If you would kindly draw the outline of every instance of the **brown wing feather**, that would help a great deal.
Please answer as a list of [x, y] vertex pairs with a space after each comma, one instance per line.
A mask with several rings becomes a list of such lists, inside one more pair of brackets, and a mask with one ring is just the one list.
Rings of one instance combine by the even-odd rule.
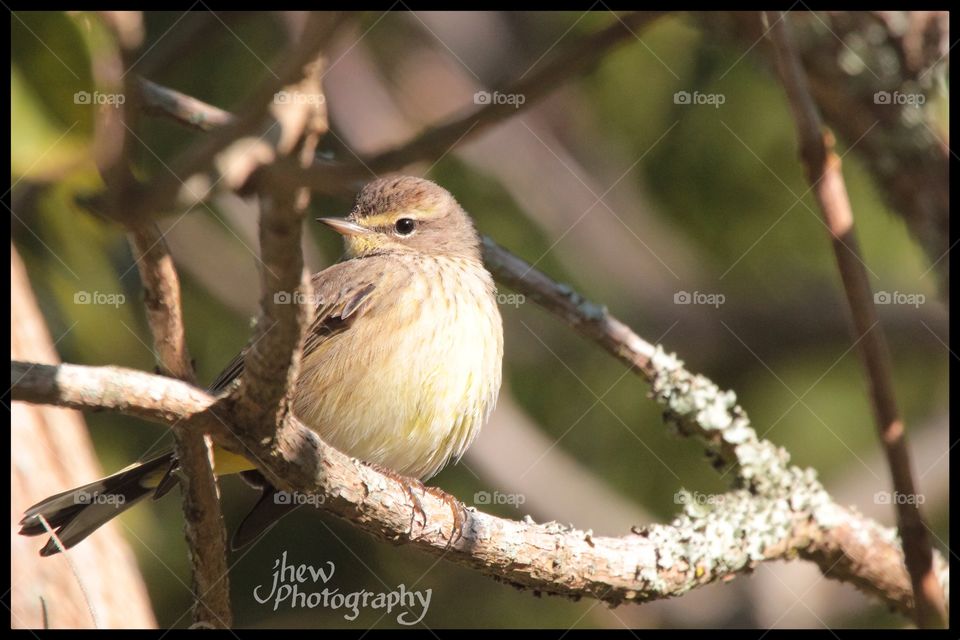
[[[303, 352], [304, 356], [316, 350], [333, 337], [349, 329], [355, 320], [363, 315], [376, 289], [372, 279], [378, 279], [382, 272], [377, 269], [358, 269], [356, 261], [347, 261], [333, 266], [313, 276], [314, 297], [318, 301], [314, 323], [304, 339]], [[298, 506], [279, 504], [274, 499], [276, 491], [257, 470], [243, 473], [244, 480], [262, 490], [262, 496], [244, 519], [231, 541], [234, 551], [256, 539], [278, 520]], [[211, 391], [217, 393], [224, 389], [243, 372], [243, 356], [241, 352], [231, 361], [210, 387]]]
[[[362, 315], [377, 286], [371, 281], [378, 275], [376, 269], [362, 271], [369, 277], [356, 277], [360, 270], [356, 269], [356, 262], [352, 260], [337, 264], [313, 276], [314, 297], [317, 301], [314, 323], [304, 339], [303, 356], [307, 355], [315, 350], [332, 337], [348, 329], [354, 320]], [[242, 352], [231, 360], [209, 387], [210, 393], [220, 393], [242, 374], [244, 367], [244, 353]]]

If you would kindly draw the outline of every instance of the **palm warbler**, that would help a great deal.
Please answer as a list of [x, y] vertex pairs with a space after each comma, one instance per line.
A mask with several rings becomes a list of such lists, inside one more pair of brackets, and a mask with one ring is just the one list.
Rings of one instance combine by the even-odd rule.
[[[403, 477], [423, 480], [435, 475], [451, 459], [458, 459], [472, 443], [496, 402], [501, 381], [502, 327], [492, 278], [482, 265], [478, 237], [471, 220], [449, 192], [429, 181], [411, 177], [381, 178], [362, 188], [349, 217], [318, 219], [345, 237], [345, 259], [312, 277], [317, 316], [304, 341], [302, 362], [294, 400], [294, 414], [337, 449]], [[21, 534], [38, 536], [47, 530], [40, 517], [56, 532], [60, 545], [52, 537], [39, 553], [46, 556], [72, 546], [147, 495], [159, 497], [171, 489], [177, 462], [172, 451], [87, 485], [48, 498], [28, 509], [21, 523]], [[254, 539], [295, 504], [280, 499], [248, 460], [217, 448], [214, 462], [218, 475], [242, 472], [265, 491], [234, 537], [234, 548]], [[227, 366], [209, 389], [213, 394], [226, 390], [243, 372], [242, 352]], [[417, 500], [406, 483], [407, 495]]]

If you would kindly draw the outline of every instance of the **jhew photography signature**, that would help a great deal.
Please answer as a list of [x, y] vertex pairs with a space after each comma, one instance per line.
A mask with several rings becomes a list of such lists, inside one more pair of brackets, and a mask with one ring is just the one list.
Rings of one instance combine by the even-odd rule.
[[419, 623], [426, 615], [432, 596], [432, 588], [421, 591], [410, 590], [403, 584], [399, 584], [393, 591], [375, 592], [364, 590], [341, 594], [339, 588], [324, 586], [322, 590], [311, 590], [310, 586], [327, 585], [335, 573], [335, 564], [331, 561], [317, 567], [307, 564], [291, 564], [287, 562], [287, 552], [285, 551], [274, 561], [272, 586], [268, 594], [262, 595], [263, 584], [257, 586], [252, 594], [258, 603], [266, 604], [272, 601], [274, 612], [282, 606], [293, 609], [322, 607], [333, 610], [345, 609], [344, 618], [350, 621], [357, 619], [361, 609], [386, 610], [385, 614], [389, 615], [395, 610], [400, 610], [396, 617], [398, 623], [409, 626]]

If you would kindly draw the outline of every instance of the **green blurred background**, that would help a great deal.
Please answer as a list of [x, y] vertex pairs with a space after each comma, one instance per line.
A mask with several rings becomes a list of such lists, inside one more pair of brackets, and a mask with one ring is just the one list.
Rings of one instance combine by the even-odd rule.
[[[614, 313], [649, 341], [660, 341], [696, 371], [735, 391], [758, 431], [790, 451], [796, 464], [814, 467], [831, 493], [890, 525], [892, 508], [875, 504], [874, 493], [889, 489], [829, 241], [797, 159], [794, 128], [780, 86], [766, 64], [767, 48], [707, 37], [697, 15], [666, 16], [606, 57], [597, 68], [560, 86], [535, 106], [430, 162], [406, 169], [445, 185], [474, 217], [482, 232]], [[480, 491], [522, 496], [523, 505], [479, 506], [504, 517], [563, 521], [607, 535], [624, 535], [633, 518], [665, 522], [678, 510], [675, 491], [723, 492], [727, 484], [706, 464], [701, 446], [668, 435], [641, 379], [532, 303], [502, 306], [506, 337], [502, 406], [466, 460], [431, 481], [472, 505]], [[72, 101], [75, 91], [95, 91], [95, 64], [117, 46], [97, 14], [18, 13], [12, 23], [11, 109], [12, 235], [58, 349], [65, 362], [154, 370], [139, 281], [123, 230], [79, 206], [76, 199], [103, 188], [92, 159], [95, 109]], [[337, 566], [333, 581], [343, 592], [392, 590], [397, 584], [433, 591], [425, 624], [431, 627], [814, 626], [890, 626], [905, 622], [850, 587], [820, 580], [813, 566], [777, 564], [673, 602], [615, 609], [523, 592], [414, 550], [373, 540], [320, 510], [303, 508], [250, 548], [232, 555], [230, 579], [238, 626], [398, 626], [394, 617], [365, 609], [353, 623], [325, 608], [272, 611], [251, 597], [257, 584], [269, 587], [275, 559], [286, 550], [290, 562]], [[357, 14], [334, 40], [324, 81], [332, 131], [323, 142], [323, 153], [345, 160], [402, 142], [428, 124], [474, 108], [473, 93], [537, 71], [543, 60], [617, 19], [612, 14], [611, 13]], [[948, 358], [947, 317], [929, 261], [884, 200], [855, 147], [842, 161], [874, 290], [924, 295], [925, 304], [878, 307], [892, 352], [897, 398], [914, 442], [916, 466], [937, 548], [948, 540], [947, 469]], [[256, 204], [225, 193], [161, 219], [181, 271], [188, 344], [202, 381], [208, 382], [248, 339], [256, 297]], [[235, 109], [279, 61], [302, 15], [269, 13], [191, 14], [145, 13], [146, 38], [133, 72], [223, 108]], [[160, 625], [189, 625], [189, 574], [178, 500], [172, 497], [129, 510], [120, 520], [145, 576]], [[162, 427], [96, 412], [86, 419], [104, 469], [111, 472], [170, 443]], [[135, 173], [146, 181], [201, 134], [155, 116], [138, 123]], [[308, 264], [317, 270], [336, 260], [341, 247], [334, 235], [309, 223]], [[225, 518], [232, 530], [255, 499], [255, 493], [233, 477], [223, 481]], [[78, 290], [125, 294], [125, 303], [115, 306], [74, 304]], [[676, 104], [678, 90], [724, 96], [721, 106]], [[351, 202], [317, 196], [310, 215], [342, 215]], [[721, 294], [721, 306], [675, 304], [678, 292]], [[946, 131], [945, 90], [927, 103], [933, 128]], [[515, 447], [508, 465], [496, 453]]]

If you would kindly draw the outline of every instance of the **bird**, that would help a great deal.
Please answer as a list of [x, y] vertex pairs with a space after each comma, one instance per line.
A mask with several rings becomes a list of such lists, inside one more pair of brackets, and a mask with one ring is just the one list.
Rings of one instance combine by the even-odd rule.
[[[421, 504], [412, 491], [413, 483], [429, 480], [451, 461], [458, 461], [477, 436], [496, 404], [502, 379], [503, 333], [494, 280], [482, 263], [480, 238], [469, 215], [446, 189], [426, 179], [409, 176], [385, 176], [366, 184], [359, 192], [347, 217], [316, 219], [343, 236], [345, 252], [340, 261], [312, 276], [314, 319], [303, 340], [301, 367], [293, 390], [292, 413], [330, 445], [400, 480], [413, 503], [410, 532]], [[93, 482], [50, 497], [29, 508], [20, 523], [22, 535], [41, 535], [53, 529], [54, 533], [39, 553], [47, 557], [74, 546], [105, 523], [148, 496], [161, 497], [177, 484], [175, 452], [169, 451]], [[218, 475], [239, 473], [263, 494], [232, 537], [234, 550], [256, 539], [292, 508], [245, 457], [215, 448], [215, 470]], [[213, 394], [227, 393], [243, 374], [245, 351], [240, 351], [207, 389]], [[454, 508], [454, 535], [460, 523], [459, 511]]]

